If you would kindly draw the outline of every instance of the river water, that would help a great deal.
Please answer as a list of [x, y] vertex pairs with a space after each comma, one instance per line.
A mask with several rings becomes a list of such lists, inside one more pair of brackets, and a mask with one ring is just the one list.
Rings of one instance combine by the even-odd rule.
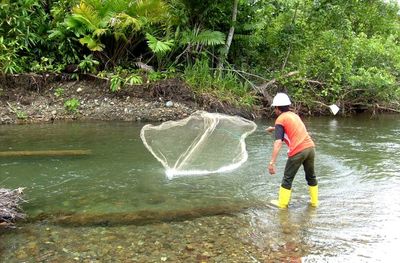
[[285, 150], [281, 151], [277, 164], [278, 174], [270, 177], [266, 168], [271, 153], [273, 138], [263, 131], [272, 121], [259, 122], [257, 130], [246, 139], [249, 160], [234, 172], [202, 176], [188, 176], [168, 180], [161, 165], [144, 147], [139, 136], [140, 130], [144, 123], [108, 122], [65, 123], [0, 126], [0, 151], [66, 150], [89, 149], [92, 154], [85, 156], [45, 157], [3, 157], [0, 161], [0, 187], [7, 188], [25, 187], [26, 203], [22, 204], [29, 220], [18, 223], [18, 228], [0, 232], [0, 262], [397, 262], [396, 248], [400, 246], [400, 201], [398, 196], [400, 177], [400, 124], [398, 115], [380, 115], [376, 117], [362, 116], [348, 118], [326, 117], [305, 119], [305, 123], [317, 145], [316, 169], [320, 187], [320, 207], [315, 209], [308, 206], [309, 199], [303, 171], [299, 171], [294, 182], [291, 202], [289, 210], [278, 210], [267, 204], [276, 197], [285, 163]]

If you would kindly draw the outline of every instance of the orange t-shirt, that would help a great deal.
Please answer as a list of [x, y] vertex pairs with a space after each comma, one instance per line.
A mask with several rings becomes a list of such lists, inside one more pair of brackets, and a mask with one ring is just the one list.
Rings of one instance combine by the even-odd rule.
[[288, 145], [289, 149], [288, 154], [289, 157], [293, 156], [306, 148], [315, 147], [315, 145], [308, 133], [304, 124], [298, 115], [292, 112], [288, 111], [280, 114], [276, 120], [274, 125], [279, 125], [283, 126], [284, 130], [284, 142]]

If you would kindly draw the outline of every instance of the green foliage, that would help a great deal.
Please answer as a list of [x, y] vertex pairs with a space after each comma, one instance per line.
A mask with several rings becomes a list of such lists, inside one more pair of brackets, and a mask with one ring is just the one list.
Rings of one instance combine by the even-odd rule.
[[[138, 85], [143, 83], [143, 81], [142, 77], [138, 74], [127, 71], [129, 70], [120, 69], [122, 68], [118, 68], [115, 72], [110, 74], [110, 89], [112, 92], [116, 92], [122, 89], [124, 85]], [[101, 75], [108, 78], [107, 73], [102, 72]]]
[[63, 20], [69, 5], [73, 4], [73, 1], [63, 0], [59, 1], [17, 0], [15, 1], [2, 1], [0, 4], [0, 35], [2, 39], [0, 41], [0, 72], [7, 73], [14, 73], [34, 71], [38, 72], [55, 71], [59, 71], [67, 63], [73, 63], [77, 53], [72, 44], [68, 49], [66, 47], [71, 39], [67, 37], [56, 37], [56, 32], [61, 33], [56, 30], [57, 25]]
[[167, 74], [162, 72], [156, 71], [152, 71], [147, 74], [147, 78], [149, 82], [154, 82], [160, 80], [165, 79], [169, 76]]
[[124, 78], [123, 78], [118, 75], [113, 75], [110, 80], [110, 90], [113, 92], [119, 91], [122, 87], [124, 83]]
[[[307, 0], [277, 0], [239, 1], [236, 23], [231, 24], [233, 1], [213, 0], [198, 1], [194, 0], [143, 0], [139, 1], [121, 0], [14, 0], [0, 0], [0, 72], [8, 74], [24, 72], [61, 72], [72, 64], [85, 73], [95, 73], [99, 70], [105, 70], [104, 77], [110, 79], [110, 89], [115, 92], [125, 85], [136, 85], [148, 81], [155, 81], [184, 73], [184, 78], [200, 92], [209, 92], [238, 103], [251, 104], [253, 97], [249, 82], [229, 67], [261, 76], [252, 84], [262, 84], [274, 79], [274, 84], [266, 91], [272, 94], [279, 89], [287, 90], [298, 100], [308, 104], [316, 100], [331, 102], [342, 100], [357, 101], [357, 103], [389, 102], [400, 97], [400, 33], [399, 6], [395, 1], [373, 0], [368, 1], [328, 0], [311, 1]], [[226, 66], [224, 71], [215, 70], [225, 46], [226, 37], [232, 25], [235, 29], [232, 44], [226, 57]]]
[[20, 56], [25, 52], [30, 51], [31, 47], [38, 44], [42, 41], [41, 36], [46, 27], [38, 18], [43, 16], [44, 11], [36, 1], [19, 0], [17, 1], [2, 1], [0, 5], [0, 34], [1, 38], [0, 43], [0, 71], [6, 73], [15, 73], [20, 72], [24, 69], [22, 61], [25, 60]]
[[55, 58], [53, 58], [41, 57], [40, 60], [34, 61], [32, 62], [31, 67], [31, 71], [40, 73], [49, 72], [55, 72], [59, 73], [61, 70], [63, 65], [56, 65], [54, 62]]
[[[378, 0], [366, 1], [289, 1], [279, 0], [277, 1], [259, 1], [253, 5], [246, 6], [246, 10], [254, 17], [252, 26], [246, 25], [253, 33], [252, 41], [244, 42], [246, 36], [241, 34], [236, 44], [241, 50], [232, 49], [241, 60], [233, 60], [243, 67], [251, 69], [269, 79], [276, 79], [280, 86], [290, 92], [298, 100], [304, 102], [319, 100], [330, 102], [334, 102], [338, 100], [356, 100], [360, 103], [380, 100], [389, 102], [391, 97], [396, 97], [399, 89], [399, 33], [400, 25], [398, 17], [399, 8], [394, 4]], [[287, 78], [286, 74], [293, 71], [299, 72], [295, 77]], [[355, 99], [358, 95], [363, 97]]]
[[223, 45], [225, 42], [225, 36], [222, 32], [216, 31], [205, 30], [203, 31], [188, 31], [190, 30], [182, 32], [182, 36], [181, 43], [184, 44], [199, 45], [212, 46]]
[[159, 40], [150, 34], [146, 32], [146, 36], [148, 45], [152, 52], [156, 55], [158, 61], [158, 65], [160, 68], [161, 63], [161, 59], [169, 52], [170, 52], [172, 48], [174, 45], [174, 41], [170, 39], [170, 40], [163, 41]]
[[178, 55], [177, 60], [184, 55], [185, 60], [185, 64], [189, 64], [194, 62], [195, 60], [200, 59], [205, 56], [209, 56], [210, 53], [212, 57], [217, 56], [214, 51], [214, 48], [220, 46], [224, 45], [225, 41], [225, 36], [221, 31], [200, 30], [199, 28], [189, 29], [189, 28], [184, 31], [178, 34], [177, 35], [178, 46], [183, 47], [184, 51]]
[[143, 80], [141, 76], [137, 74], [133, 74], [129, 75], [129, 76], [125, 78], [125, 83], [131, 85], [138, 85], [143, 83]]
[[17, 108], [16, 108], [9, 103], [7, 101], [8, 106], [10, 111], [14, 113], [18, 119], [23, 120], [27, 119], [28, 117], [27, 113]]
[[17, 55], [15, 51], [12, 47], [9, 47], [5, 40], [3, 36], [0, 36], [0, 72], [2, 72], [8, 74], [13, 74], [21, 71], [23, 69], [17, 64], [18, 59]]
[[99, 61], [98, 61], [95, 59], [94, 59], [92, 54], [88, 55], [84, 55], [84, 59], [82, 60], [81, 61], [78, 66], [80, 70], [84, 73], [95, 73], [96, 71], [96, 66], [99, 65]]
[[166, 53], [170, 51], [172, 46], [174, 45], [174, 41], [173, 40], [161, 41], [156, 39], [155, 37], [148, 33], [146, 33], [146, 37], [148, 41], [148, 45], [154, 54], [161, 56], [165, 55]]
[[65, 91], [63, 88], [59, 87], [58, 89], [57, 87], [54, 93], [54, 95], [58, 98], [62, 97], [64, 95]]
[[19, 111], [16, 111], [17, 118], [21, 120], [26, 120], [28, 117], [27, 113], [23, 111], [17, 110]]
[[232, 70], [225, 73], [218, 71], [214, 71], [208, 66], [209, 62], [206, 60], [197, 60], [193, 66], [189, 66], [185, 69], [183, 77], [187, 83], [194, 87], [197, 92], [202, 93], [212, 93], [222, 100], [227, 101], [242, 106], [249, 106], [254, 105], [255, 99], [249, 91], [249, 88], [239, 80], [236, 74]]
[[143, 41], [143, 37], [142, 30], [147, 28], [156, 23], [162, 23], [165, 19], [167, 12], [166, 4], [161, 0], [132, 1], [126, 0], [81, 0], [79, 4], [72, 9], [72, 15], [67, 18], [65, 23], [68, 28], [73, 31], [79, 38], [80, 43], [87, 46], [90, 50], [104, 53], [103, 56], [108, 58], [106, 62], [116, 63], [123, 59], [131, 46]]
[[67, 111], [74, 113], [76, 113], [80, 105], [80, 103], [78, 99], [74, 98], [70, 99], [69, 99], [65, 101], [64, 106]]

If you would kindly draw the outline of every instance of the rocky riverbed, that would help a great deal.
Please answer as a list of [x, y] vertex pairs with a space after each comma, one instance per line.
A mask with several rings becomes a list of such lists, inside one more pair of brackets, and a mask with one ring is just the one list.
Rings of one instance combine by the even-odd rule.
[[275, 236], [268, 232], [263, 232], [251, 226], [249, 215], [244, 214], [240, 215], [203, 217], [188, 221], [162, 223], [143, 225], [135, 225], [87, 227], [66, 227], [44, 224], [26, 225], [22, 228], [3, 234], [0, 240], [0, 261], [9, 262], [135, 262], [141, 263], [156, 262], [212, 262], [241, 263], [264, 262], [301, 262], [301, 257], [307, 254], [308, 248], [289, 233], [283, 233]]

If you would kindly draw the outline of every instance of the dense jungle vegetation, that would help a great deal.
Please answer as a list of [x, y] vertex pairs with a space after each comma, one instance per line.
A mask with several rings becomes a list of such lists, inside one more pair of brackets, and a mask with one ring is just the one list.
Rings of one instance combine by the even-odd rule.
[[117, 92], [126, 85], [136, 85], [165, 78], [179, 78], [184, 80], [197, 92], [211, 93], [223, 99], [242, 105], [253, 105], [268, 101], [277, 90], [288, 91], [293, 99], [312, 110], [335, 102], [350, 110], [379, 108], [394, 111], [400, 111], [400, 11], [398, 1], [368, 0], [137, 0], [0, 0], [0, 71], [5, 74], [27, 73], [31, 74], [54, 73], [67, 73], [75, 79], [81, 74], [90, 74], [110, 80], [110, 90]]

